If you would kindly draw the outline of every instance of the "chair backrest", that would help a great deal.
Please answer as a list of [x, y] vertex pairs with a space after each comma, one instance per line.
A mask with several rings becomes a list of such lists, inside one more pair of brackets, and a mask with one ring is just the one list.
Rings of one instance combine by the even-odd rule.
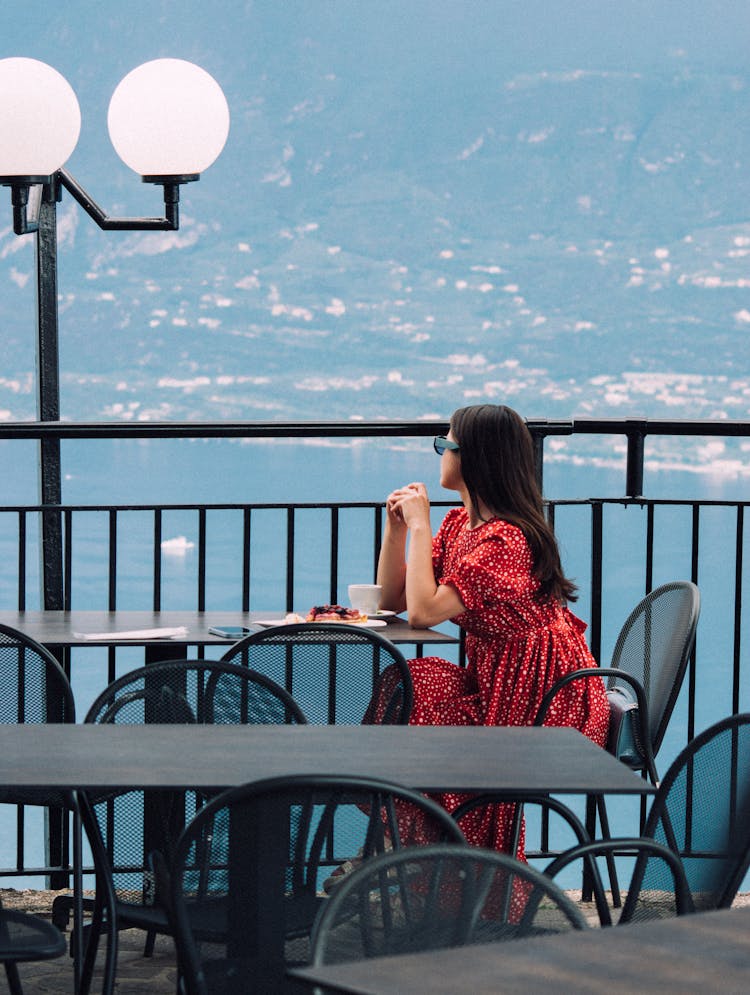
[[[59, 662], [46, 648], [22, 632], [6, 625], [0, 625], [0, 723], [13, 724], [75, 723], [74, 695], [68, 678]], [[67, 805], [69, 797], [68, 791], [51, 791], [41, 788], [8, 789], [0, 788], [0, 802], [9, 804], [54, 806], [60, 809]], [[60, 839], [64, 854], [67, 835], [67, 814], [59, 809], [54, 815], [50, 813], [50, 832]]]
[[302, 708], [309, 722], [315, 724], [359, 724], [366, 712], [380, 675], [389, 667], [393, 688], [385, 714], [381, 720], [382, 724], [406, 724], [410, 716], [413, 698], [411, 675], [403, 655], [397, 647], [377, 632], [362, 626], [334, 623], [299, 623], [273, 627], [251, 634], [230, 648], [221, 659], [247, 665], [267, 675], [286, 688]]
[[17, 963], [25, 963], [52, 959], [63, 955], [66, 950], [65, 938], [55, 925], [40, 916], [21, 911], [4, 909], [0, 903], [0, 962], [4, 965], [9, 991], [15, 995], [22, 992], [21, 982], [17, 967]]
[[[269, 930], [272, 937], [284, 936], [286, 963], [306, 963], [309, 959], [309, 934], [320, 907], [331, 900], [324, 896], [324, 882], [344, 859], [367, 862], [390, 847], [398, 850], [416, 818], [420, 824], [420, 837], [427, 844], [446, 841], [455, 846], [466, 841], [447, 811], [427, 797], [398, 785], [371, 778], [304, 775], [258, 781], [221, 793], [197, 813], [180, 838], [173, 859], [170, 908], [181, 970], [190, 993], [215, 990], [207, 977], [222, 990], [218, 980], [228, 974], [247, 979], [248, 991], [255, 971], [267, 968], [261, 930]], [[283, 905], [283, 924], [277, 929], [270, 907]], [[263, 894], [261, 910], [251, 907], [256, 888]]]
[[[213, 660], [167, 660], [153, 663], [125, 674], [110, 684], [93, 702], [83, 721], [87, 723], [128, 724], [276, 724], [305, 723], [304, 715], [286, 691], [271, 680], [249, 668]], [[117, 897], [138, 904], [153, 901], [154, 876], [146, 867], [150, 853], [158, 850], [169, 861], [177, 836], [205, 799], [194, 791], [145, 791], [135, 790], [113, 796], [88, 794], [109, 859]]]
[[248, 668], [218, 660], [165, 660], [130, 671], [110, 683], [92, 703], [83, 721], [91, 723], [107, 723], [119, 725], [141, 725], [147, 722], [157, 722], [175, 725], [198, 723], [202, 725], [280, 725], [307, 722], [299, 706], [285, 690], [268, 677]]
[[134, 724], [154, 723], [177, 724], [285, 724], [306, 722], [304, 714], [292, 697], [270, 678], [252, 669], [223, 661], [207, 660], [168, 660], [156, 662], [129, 672], [109, 684], [92, 703], [84, 719], [86, 723]]
[[[699, 910], [729, 907], [750, 865], [750, 712], [729, 717], [713, 725], [694, 738], [677, 757], [662, 779], [647, 819], [644, 834], [664, 843], [681, 856], [695, 907]], [[659, 882], [650, 863], [645, 872], [644, 887], [659, 888]]]
[[25, 723], [75, 723], [75, 708], [73, 694], [70, 683], [61, 665], [45, 647], [23, 633], [9, 626], [0, 625], [0, 722], [16, 724]]
[[[681, 687], [694, 639], [700, 611], [700, 592], [696, 585], [688, 581], [673, 581], [656, 588], [640, 601], [627, 618], [617, 638], [610, 665], [636, 678], [643, 688], [648, 702], [649, 730], [653, 756], [657, 754]], [[617, 684], [617, 677], [610, 676], [607, 687], [614, 688]]]
[[322, 910], [312, 937], [312, 961], [315, 965], [343, 961], [583, 929], [588, 926], [580, 910], [551, 879], [507, 854], [468, 846], [437, 846], [392, 852], [373, 859], [351, 874]]
[[[573, 865], [580, 862], [579, 880], [587, 868], [591, 876], [592, 892], [600, 926], [612, 926], [613, 912], [619, 911], [618, 923], [639, 922], [691, 913], [694, 907], [681, 859], [673, 850], [654, 839], [639, 837], [590, 841], [576, 845], [558, 855], [544, 870], [545, 875], [555, 878]], [[625, 901], [617, 910], [608, 903], [595, 857], [615, 857], [622, 863], [628, 858], [634, 858], [630, 865], [631, 877]]]

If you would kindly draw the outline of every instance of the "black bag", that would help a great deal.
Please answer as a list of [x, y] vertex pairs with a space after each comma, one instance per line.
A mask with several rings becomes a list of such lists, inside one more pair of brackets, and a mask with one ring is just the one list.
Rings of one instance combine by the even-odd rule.
[[640, 713], [635, 693], [628, 685], [612, 688], [606, 691], [610, 707], [610, 719], [607, 744], [607, 750], [627, 765], [640, 770], [645, 764], [645, 750], [640, 732]]

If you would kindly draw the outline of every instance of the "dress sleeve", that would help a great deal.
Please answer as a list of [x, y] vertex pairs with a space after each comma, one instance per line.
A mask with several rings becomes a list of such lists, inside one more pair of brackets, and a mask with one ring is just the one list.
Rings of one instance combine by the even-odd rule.
[[444, 564], [446, 559], [447, 548], [450, 543], [450, 537], [455, 530], [459, 515], [460, 509], [451, 509], [444, 518], [438, 530], [433, 537], [432, 544], [432, 556], [433, 568], [436, 578], [440, 578], [445, 568]]
[[486, 536], [474, 548], [458, 561], [448, 573], [441, 578], [441, 583], [450, 584], [455, 587], [466, 609], [470, 611], [479, 611], [494, 607], [528, 593], [531, 576], [531, 554], [527, 543], [520, 530], [505, 523], [497, 523], [506, 527], [489, 530]]

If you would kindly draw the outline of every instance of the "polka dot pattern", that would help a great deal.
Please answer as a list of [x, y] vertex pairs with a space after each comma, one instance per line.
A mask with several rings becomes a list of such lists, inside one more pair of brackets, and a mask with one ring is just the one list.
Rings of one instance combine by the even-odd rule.
[[[410, 721], [414, 725], [532, 725], [545, 692], [563, 675], [577, 669], [597, 666], [584, 639], [585, 624], [561, 604], [537, 602], [538, 581], [533, 577], [531, 551], [519, 527], [496, 518], [470, 530], [466, 510], [458, 507], [448, 513], [433, 541], [433, 564], [437, 582], [456, 587], [466, 610], [453, 620], [466, 631], [466, 669], [434, 656], [409, 661], [414, 687], [414, 705]], [[601, 679], [574, 681], [556, 695], [544, 725], [574, 726], [602, 747], [606, 741], [610, 711]], [[513, 805], [496, 805], [470, 813], [460, 824], [470, 844], [507, 851]], [[364, 721], [377, 721], [384, 701], [388, 701], [391, 676], [385, 671], [376, 697]], [[450, 793], [436, 797], [450, 812], [468, 796]], [[524, 839], [522, 834], [517, 856], [524, 858]]]

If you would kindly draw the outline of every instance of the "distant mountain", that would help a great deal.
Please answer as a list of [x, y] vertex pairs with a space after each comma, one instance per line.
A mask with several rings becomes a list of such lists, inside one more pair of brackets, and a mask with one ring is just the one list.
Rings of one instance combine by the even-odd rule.
[[[165, 54], [189, 58], [215, 74], [233, 111], [230, 140], [220, 161], [183, 193], [182, 228], [176, 235], [101, 233], [67, 196], [60, 206], [60, 307], [63, 416], [71, 418], [316, 418], [445, 416], [457, 405], [478, 400], [507, 401], [529, 416], [622, 415], [748, 418], [750, 383], [744, 357], [750, 320], [750, 78], [741, 57], [744, 4], [692, 4], [404, 3], [225, 3], [219, 6], [137, 2], [125, 8], [72, 2], [31, 23], [36, 4], [17, 5], [19, 19], [0, 14], [2, 55], [31, 54], [60, 68], [80, 95], [85, 133], [68, 167], [110, 213], [157, 213], [160, 196], [121, 166], [106, 140], [106, 105], [116, 81], [138, 62]], [[0, 375], [0, 418], [33, 418], [33, 241], [12, 236], [8, 193], [5, 222], [0, 221], [0, 322], [6, 357]]]

